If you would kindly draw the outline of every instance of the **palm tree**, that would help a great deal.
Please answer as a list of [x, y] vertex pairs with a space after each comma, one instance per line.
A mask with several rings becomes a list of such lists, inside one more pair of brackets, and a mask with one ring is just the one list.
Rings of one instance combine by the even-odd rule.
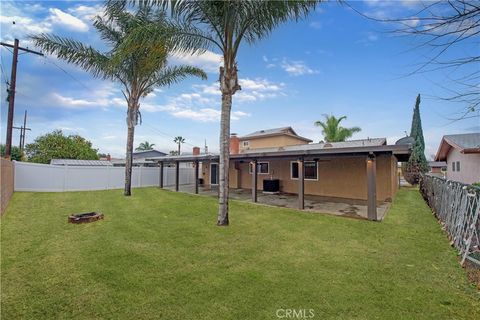
[[[219, 77], [221, 96], [219, 176], [219, 203], [217, 225], [222, 226], [228, 226], [229, 166], [230, 123], [232, 104], [232, 96], [241, 88], [238, 82], [237, 55], [243, 41], [252, 44], [266, 37], [279, 25], [291, 19], [297, 20], [307, 15], [310, 10], [314, 9], [318, 0], [299, 0], [295, 1], [285, 0], [269, 1], [247, 0], [200, 1], [182, 0], [173, 1], [167, 0], [122, 0], [108, 0], [110, 6], [119, 8], [124, 7], [129, 3], [139, 3], [144, 6], [145, 2], [156, 4], [163, 8], [170, 8], [172, 16], [183, 31], [175, 34], [176, 43], [182, 47], [189, 47], [199, 45], [206, 49], [215, 48], [223, 55], [223, 64], [219, 69]], [[147, 36], [145, 41], [155, 33], [155, 26], [143, 31]]]
[[[35, 44], [46, 52], [55, 55], [59, 58], [76, 65], [98, 78], [112, 80], [121, 84], [123, 88], [122, 92], [127, 104], [127, 123], [128, 129], [126, 151], [125, 182], [124, 195], [131, 196], [132, 157], [135, 127], [141, 119], [140, 112], [140, 99], [152, 92], [156, 87], [167, 86], [176, 83], [189, 76], [196, 76], [206, 80], [206, 75], [203, 70], [190, 66], [167, 66], [168, 55], [174, 51], [180, 49], [178, 44], [172, 41], [171, 34], [174, 30], [169, 27], [164, 14], [148, 5], [142, 5], [133, 13], [125, 9], [115, 10], [106, 7], [104, 17], [98, 16], [94, 18], [94, 26], [110, 50], [103, 52], [73, 39], [64, 38], [54, 35], [41, 34], [32, 37]], [[160, 35], [145, 43], [135, 36], [143, 26], [154, 24], [163, 31]], [[182, 51], [195, 49], [191, 48], [182, 48]]]
[[344, 141], [349, 138], [355, 133], [361, 131], [361, 128], [357, 127], [345, 128], [340, 126], [340, 122], [348, 118], [345, 116], [338, 118], [332, 115], [328, 115], [324, 114], [325, 121], [317, 121], [313, 124], [322, 128], [322, 132], [324, 136], [325, 142], [339, 142]]
[[178, 149], [177, 154], [180, 155], [181, 153], [181, 144], [185, 143], [185, 139], [181, 136], [176, 136], [178, 137], [175, 137], [173, 141], [178, 144]]
[[144, 151], [153, 150], [155, 145], [156, 144], [151, 144], [147, 141], [140, 143], [138, 147], [134, 150], [139, 151]]

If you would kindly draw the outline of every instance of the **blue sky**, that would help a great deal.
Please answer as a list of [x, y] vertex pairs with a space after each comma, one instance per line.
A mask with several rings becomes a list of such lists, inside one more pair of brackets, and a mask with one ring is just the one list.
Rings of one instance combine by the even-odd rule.
[[[312, 123], [322, 118], [322, 114], [347, 115], [344, 126], [359, 126], [363, 130], [352, 138], [385, 137], [391, 144], [410, 130], [413, 105], [417, 94], [422, 93], [421, 111], [426, 144], [426, 158], [435, 153], [442, 136], [446, 134], [480, 131], [480, 118], [453, 122], [449, 120], [464, 106], [443, 101], [435, 97], [447, 95], [445, 87], [453, 86], [444, 70], [407, 76], [428, 54], [427, 49], [414, 49], [415, 40], [408, 37], [400, 37], [388, 32], [392, 27], [362, 17], [347, 7], [331, 3], [322, 5], [304, 21], [282, 25], [267, 38], [251, 46], [245, 44], [241, 49], [238, 60], [241, 91], [234, 96], [231, 131], [242, 135], [257, 130], [291, 125], [299, 134], [317, 141], [322, 139], [321, 130]], [[94, 79], [82, 70], [51, 57], [44, 58], [25, 53], [19, 57], [16, 104], [15, 125], [20, 125], [25, 108], [29, 112], [27, 144], [37, 136], [56, 129], [61, 129], [68, 134], [77, 133], [89, 139], [100, 152], [109, 153], [116, 157], [123, 157], [126, 143], [126, 106], [118, 86], [114, 83]], [[163, 151], [174, 150], [173, 136], [182, 135], [187, 141], [183, 148], [189, 152], [194, 145], [203, 147], [206, 138], [210, 151], [218, 151], [220, 99], [217, 80], [220, 57], [217, 52], [209, 51], [200, 56], [173, 57], [171, 63], [185, 63], [204, 67], [210, 78], [206, 81], [191, 79], [168, 88], [160, 88], [141, 102], [143, 124], [136, 127], [135, 144], [147, 140]], [[90, 1], [57, 1], [17, 2], [1, 1], [1, 41], [12, 42], [16, 36], [22, 45], [32, 47], [26, 35], [39, 32], [49, 32], [77, 39], [98, 47], [102, 45], [89, 20], [101, 11], [102, 2]], [[392, 16], [413, 13], [418, 7], [416, 1], [369, 1], [352, 3], [361, 11], [374, 16]], [[7, 105], [5, 101], [5, 77], [10, 75], [11, 53], [2, 46], [1, 131], [0, 141], [4, 142]], [[470, 48], [455, 48], [451, 54], [461, 54]], [[14, 132], [14, 144], [18, 144], [18, 132]]]

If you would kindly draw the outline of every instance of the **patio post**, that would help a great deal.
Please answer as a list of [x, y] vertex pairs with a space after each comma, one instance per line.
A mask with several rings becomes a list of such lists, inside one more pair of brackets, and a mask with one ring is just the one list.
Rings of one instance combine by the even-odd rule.
[[199, 177], [199, 162], [197, 159], [194, 163], [195, 169], [195, 194], [198, 194], [199, 192], [199, 181], [198, 183]]
[[376, 160], [374, 154], [370, 154], [367, 158], [367, 215], [368, 219], [373, 221], [377, 221], [377, 208], [376, 201], [377, 203], [376, 188]]
[[164, 165], [163, 161], [161, 162], [160, 163], [160, 176], [159, 187], [162, 188], [164, 187]]
[[302, 158], [298, 159], [298, 206], [300, 210], [304, 210], [304, 160], [305, 159]]
[[257, 170], [257, 160], [253, 160], [251, 163], [252, 167], [252, 200], [253, 202], [257, 202], [257, 177], [258, 179]]
[[179, 161], [175, 161], [175, 191], [179, 191]]

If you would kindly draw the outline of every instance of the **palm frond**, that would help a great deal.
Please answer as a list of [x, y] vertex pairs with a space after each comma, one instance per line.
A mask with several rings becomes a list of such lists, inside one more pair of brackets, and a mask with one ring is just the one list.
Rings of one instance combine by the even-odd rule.
[[112, 78], [113, 74], [110, 65], [111, 57], [107, 54], [103, 54], [97, 50], [78, 41], [53, 35], [42, 34], [31, 36], [31, 38], [35, 45], [47, 53], [56, 55], [60, 59], [78, 66], [86, 71], [90, 72], [93, 76], [101, 78]]
[[201, 69], [196, 67], [183, 65], [184, 66], [172, 66], [163, 68], [156, 73], [154, 77], [149, 80], [145, 91], [147, 95], [155, 87], [169, 86], [179, 82], [190, 76], [195, 76], [205, 80], [207, 79], [207, 74]]

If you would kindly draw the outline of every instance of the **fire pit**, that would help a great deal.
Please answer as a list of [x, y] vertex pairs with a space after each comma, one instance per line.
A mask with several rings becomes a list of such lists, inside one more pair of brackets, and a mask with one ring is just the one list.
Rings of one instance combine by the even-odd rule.
[[68, 222], [76, 224], [93, 222], [99, 220], [104, 219], [104, 215], [101, 213], [93, 212], [89, 212], [91, 213], [85, 213], [73, 215], [68, 216]]

